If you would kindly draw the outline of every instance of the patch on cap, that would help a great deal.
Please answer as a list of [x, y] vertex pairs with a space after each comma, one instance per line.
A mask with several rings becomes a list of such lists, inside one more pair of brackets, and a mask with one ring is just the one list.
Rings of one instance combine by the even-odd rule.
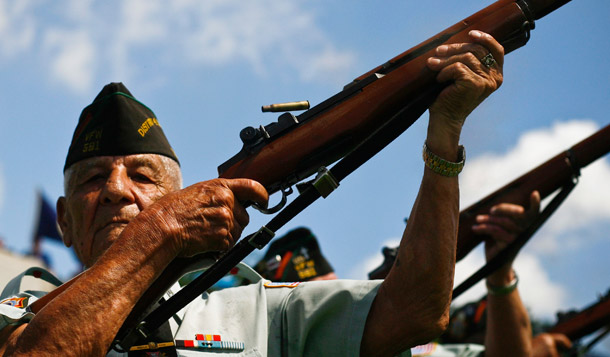
[[319, 276], [325, 275], [334, 271], [329, 263], [322, 254], [317, 239], [309, 229], [301, 227], [289, 232], [271, 243], [263, 259], [255, 265], [255, 270], [265, 278], [275, 282], [288, 282], [307, 281]]
[[64, 171], [74, 163], [89, 158], [99, 156], [118, 156], [136, 154], [157, 154], [166, 156], [179, 163], [178, 159], [167, 139], [153, 111], [133, 97], [122, 83], [110, 83], [104, 87], [91, 104], [83, 110], [73, 136], [64, 167]]

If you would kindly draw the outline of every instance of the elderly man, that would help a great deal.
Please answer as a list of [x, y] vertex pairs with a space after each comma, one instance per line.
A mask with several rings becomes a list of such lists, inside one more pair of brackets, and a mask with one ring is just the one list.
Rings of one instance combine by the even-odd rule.
[[[92, 104], [84, 110], [75, 132], [65, 167], [65, 196], [57, 200], [58, 219], [67, 245], [74, 248], [86, 268], [78, 280], [33, 316], [27, 310], [6, 312], [0, 336], [1, 350], [6, 355], [104, 355], [112, 345], [113, 338], [138, 299], [174, 258], [210, 251], [225, 251], [233, 245], [248, 222], [248, 215], [241, 202], [250, 201], [265, 205], [268, 197], [265, 189], [256, 182], [245, 179], [204, 181], [180, 190], [178, 159], [169, 146], [153, 113], [132, 97], [122, 85], [111, 84], [104, 89]], [[431, 107], [426, 143], [425, 170], [418, 195], [405, 230], [395, 265], [384, 281], [322, 281], [277, 288], [264, 282], [205, 294], [194, 301], [170, 321], [172, 337], [181, 356], [207, 352], [246, 355], [393, 355], [438, 336], [447, 325], [455, 261], [457, 219], [459, 211], [458, 178], [465, 156], [458, 142], [465, 118], [485, 98], [500, 86], [502, 79], [503, 49], [490, 35], [472, 30], [470, 43], [439, 46], [427, 63], [431, 70], [438, 71], [438, 81], [450, 83]], [[491, 53], [497, 62], [484, 64], [479, 60]], [[451, 167], [450, 173], [439, 168], [439, 162]]]

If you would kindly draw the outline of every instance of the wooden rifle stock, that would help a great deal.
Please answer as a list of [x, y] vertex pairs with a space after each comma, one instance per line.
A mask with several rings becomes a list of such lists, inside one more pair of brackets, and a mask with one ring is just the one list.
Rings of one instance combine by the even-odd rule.
[[535, 190], [539, 191], [541, 198], [545, 198], [560, 188], [567, 182], [579, 175], [580, 169], [603, 156], [610, 151], [610, 126], [607, 126], [563, 152], [554, 157], [465, 209], [461, 211], [459, 221], [459, 228], [457, 246], [457, 260], [462, 259], [474, 248], [485, 239], [484, 235], [474, 233], [471, 228], [478, 214], [486, 214], [492, 206], [501, 203], [512, 203], [521, 205], [525, 207], [529, 206], [529, 199], [531, 192]]
[[549, 332], [565, 334], [571, 341], [577, 340], [594, 332], [604, 327], [610, 326], [610, 291], [597, 302], [578, 312], [572, 311], [563, 314], [559, 314], [558, 323], [547, 331]]
[[[413, 103], [431, 103], [438, 92], [435, 72], [427, 69], [426, 59], [434, 55], [435, 48], [442, 44], [470, 42], [469, 30], [480, 30], [490, 34], [504, 46], [506, 54], [526, 44], [536, 21], [571, 0], [499, 0], [485, 8], [383, 64], [360, 76], [335, 95], [297, 116], [287, 113], [282, 114], [275, 123], [257, 128], [249, 127], [242, 130], [240, 136], [244, 144], [240, 152], [218, 167], [219, 178], [250, 178], [258, 181], [265, 186], [270, 194], [295, 184], [315, 173], [320, 167], [331, 164], [344, 156], [405, 108], [416, 107]], [[197, 261], [198, 257], [184, 259], [175, 259], [142, 297], [125, 322], [124, 327], [136, 325], [149, 306], [157, 302], [163, 292]], [[38, 312], [48, 300], [40, 299], [30, 307]], [[64, 291], [76, 278], [56, 289], [55, 297]], [[421, 93], [431, 93], [429, 98], [422, 98]], [[423, 111], [412, 120], [411, 125]]]

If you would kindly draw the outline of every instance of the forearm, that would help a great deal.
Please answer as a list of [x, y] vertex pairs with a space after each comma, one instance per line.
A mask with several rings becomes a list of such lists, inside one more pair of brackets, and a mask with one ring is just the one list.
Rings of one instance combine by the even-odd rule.
[[[486, 355], [495, 356], [530, 356], [531, 352], [531, 345], [532, 333], [529, 316], [526, 309], [523, 304], [517, 288], [511, 292], [504, 295], [500, 295], [489, 293], [487, 299], [487, 322], [485, 343]], [[513, 280], [514, 276], [510, 269], [506, 272], [499, 272], [489, 277], [487, 282], [494, 286], [506, 286]]]
[[[457, 177], [445, 177], [425, 168], [420, 189], [403, 236], [396, 261], [381, 287], [370, 312], [366, 331], [376, 334], [375, 341], [379, 344], [368, 350], [384, 355], [391, 355], [423, 342], [427, 342], [442, 332], [447, 322], [453, 282], [457, 228], [459, 209], [459, 192]], [[450, 161], [456, 161], [458, 149], [458, 135], [441, 135], [431, 129], [427, 141], [430, 149], [438, 155]], [[367, 350], [371, 346], [363, 345], [363, 355]]]
[[85, 271], [80, 277], [62, 293], [42, 308], [26, 327], [19, 332], [19, 336], [12, 336], [10, 345], [7, 349], [8, 355], [105, 355], [116, 333], [131, 310], [142, 294], [171, 260], [173, 256], [164, 250], [161, 241], [152, 235], [128, 225], [123, 233], [94, 266]]
[[[457, 178], [443, 177], [426, 169], [420, 191], [401, 242], [397, 261], [389, 275], [388, 284], [383, 286], [397, 303], [406, 304], [402, 298], [410, 292], [413, 297], [408, 303], [410, 311], [398, 319], [413, 322], [402, 328], [410, 327], [414, 330], [407, 334], [416, 338], [415, 343], [427, 342], [443, 331], [447, 321], [453, 283], [455, 259], [455, 246], [457, 227], [457, 214], [459, 210]], [[420, 330], [423, 336], [418, 336]]]

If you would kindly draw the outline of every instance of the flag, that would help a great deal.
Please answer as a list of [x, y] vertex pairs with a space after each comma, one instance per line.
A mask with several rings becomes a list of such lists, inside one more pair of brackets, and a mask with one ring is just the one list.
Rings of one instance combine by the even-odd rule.
[[38, 194], [39, 207], [38, 212], [38, 218], [35, 232], [34, 241], [39, 240], [43, 237], [62, 242], [62, 238], [57, 225], [57, 214], [55, 209], [40, 190]]
[[[40, 189], [37, 193], [37, 207], [35, 213], [35, 218], [32, 243], [31, 254], [41, 259], [48, 269], [54, 269], [51, 258], [50, 252], [44, 251], [49, 247], [43, 248], [42, 245], [43, 237], [50, 241], [57, 242], [63, 247], [63, 240], [57, 221], [57, 215], [55, 207], [46, 197]], [[72, 276], [82, 272], [83, 267], [73, 249], [65, 248], [71, 252], [75, 260], [80, 265], [76, 272], [71, 272]]]
[[41, 242], [43, 237], [48, 238], [54, 241], [62, 242], [63, 241], [57, 225], [57, 214], [55, 209], [43, 193], [39, 189], [37, 196], [38, 206], [36, 212], [35, 224], [33, 232], [32, 249], [32, 255], [36, 256], [42, 259], [47, 266], [50, 266], [50, 260], [46, 253], [41, 251]]

